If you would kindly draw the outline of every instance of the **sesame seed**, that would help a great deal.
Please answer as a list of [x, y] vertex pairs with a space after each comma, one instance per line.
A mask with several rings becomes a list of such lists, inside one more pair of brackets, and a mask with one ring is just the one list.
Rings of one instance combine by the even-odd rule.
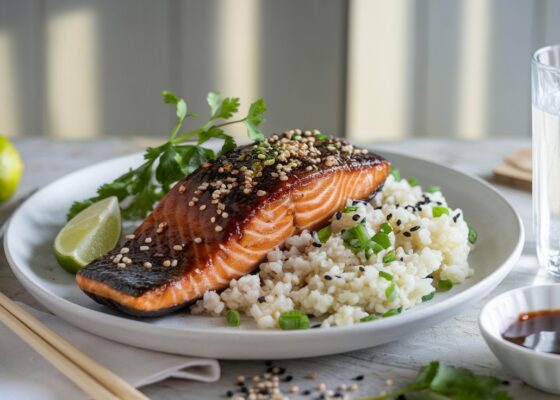
[[128, 240], [132, 240], [135, 239], [135, 235], [133, 234], [129, 234], [131, 235], [126, 235], [126, 237], [124, 237]]
[[287, 175], [283, 175], [278, 178], [282, 181], [287, 181], [289, 179]]
[[144, 262], [143, 266], [148, 269], [152, 268], [152, 264], [149, 262]]
[[411, 233], [412, 232], [416, 231], [420, 229], [420, 226], [415, 226], [411, 228], [410, 229]]
[[326, 387], [325, 383], [320, 383], [316, 385], [316, 389], [322, 392], [326, 391]]
[[184, 248], [180, 245], [174, 245], [173, 248], [173, 250], [178, 251], [180, 251]]
[[150, 244], [152, 242], [152, 238], [151, 237], [147, 237], [144, 241], [145, 243]]
[[244, 383], [245, 381], [245, 376], [241, 375], [238, 375], [236, 378], [237, 382], [240, 383]]
[[121, 254], [125, 254], [129, 253], [130, 249], [126, 247], [123, 247], [120, 251]]
[[132, 262], [132, 260], [131, 259], [127, 257], [123, 257], [122, 261], [127, 264], [131, 264]]
[[222, 214], [222, 218], [228, 218], [229, 216], [230, 215], [226, 212], [223, 212]]
[[406, 231], [402, 233], [404, 234], [403, 235], [406, 237], [411, 237], [411, 233], [407, 231]]
[[289, 388], [289, 392], [294, 394], [299, 392], [299, 387], [297, 385], [293, 385]]
[[149, 246], [142, 245], [144, 246], [140, 246], [140, 251], [145, 251], [149, 250]]
[[215, 231], [219, 232], [223, 230], [224, 229], [220, 226], [218, 224], [215, 228]]
[[163, 266], [166, 267], [167, 267], [171, 266], [171, 262], [170, 260], [166, 260], [163, 262]]
[[171, 262], [171, 266], [173, 267], [176, 267], [178, 264], [178, 260], [174, 260]]
[[202, 205], [201, 205], [199, 209], [201, 210], [205, 210], [207, 206], [204, 204]]
[[262, 190], [258, 190], [257, 192], [257, 196], [261, 197], [266, 195], [266, 192]]
[[215, 217], [211, 217], [210, 221], [212, 222], [210, 223], [215, 223], [216, 219]]
[[195, 239], [194, 237], [194, 242], [198, 244], [199, 244], [203, 241], [202, 240], [200, 237], [196, 237]]
[[182, 193], [184, 193], [186, 191], [186, 187], [183, 185], [182, 184], [179, 188], [179, 192]]
[[126, 268], [126, 264], [124, 263], [118, 263], [117, 266], [118, 268], [122, 269]]
[[357, 391], [359, 387], [359, 385], [355, 383], [353, 383], [349, 386], [349, 390], [352, 391]]
[[391, 379], [387, 379], [386, 378], [385, 383], [388, 386], [392, 386], [394, 383], [395, 382]]

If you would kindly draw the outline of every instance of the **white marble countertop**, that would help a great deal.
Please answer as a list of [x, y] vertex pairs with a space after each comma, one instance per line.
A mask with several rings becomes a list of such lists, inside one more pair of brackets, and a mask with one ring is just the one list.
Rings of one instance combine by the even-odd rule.
[[[372, 395], [389, 388], [384, 383], [390, 377], [396, 386], [407, 384], [416, 373], [418, 367], [436, 359], [451, 365], [466, 367], [476, 372], [494, 375], [510, 382], [508, 389], [516, 399], [551, 399], [555, 397], [536, 390], [522, 383], [495, 358], [482, 339], [477, 324], [477, 318], [481, 307], [488, 299], [481, 299], [477, 305], [451, 319], [423, 331], [413, 332], [403, 340], [378, 347], [338, 355], [277, 362], [279, 366], [287, 368], [287, 374], [293, 376], [293, 382], [303, 389], [311, 387], [317, 382], [325, 382], [330, 388], [341, 382], [348, 382], [357, 375], [365, 375], [360, 385], [359, 395]], [[26, 172], [19, 191], [20, 196], [76, 169], [109, 158], [141, 150], [141, 146], [137, 143], [106, 139], [88, 142], [59, 142], [42, 139], [23, 139], [15, 141], [26, 163]], [[529, 140], [513, 140], [509, 139], [466, 142], [451, 140], [429, 139], [390, 143], [381, 143], [376, 146], [380, 149], [398, 151], [439, 162], [480, 176], [491, 181], [491, 169], [510, 151], [531, 145]], [[234, 388], [234, 377], [238, 374], [251, 375], [264, 372], [266, 368], [262, 361], [222, 361], [222, 380], [213, 384], [169, 380], [143, 388], [143, 392], [153, 399], [215, 399], [224, 398], [227, 391]], [[527, 192], [503, 186], [495, 185], [513, 205], [522, 217], [527, 233], [524, 251], [512, 272], [490, 297], [514, 288], [550, 279], [540, 274], [535, 254], [531, 222], [531, 194]], [[12, 298], [41, 309], [39, 304], [25, 291], [12, 274], [2, 253], [0, 257], [0, 290]], [[9, 203], [0, 208], [0, 223], [5, 219], [11, 208]], [[305, 379], [310, 371], [314, 371], [319, 375], [316, 382]], [[293, 398], [314, 398], [312, 395]]]

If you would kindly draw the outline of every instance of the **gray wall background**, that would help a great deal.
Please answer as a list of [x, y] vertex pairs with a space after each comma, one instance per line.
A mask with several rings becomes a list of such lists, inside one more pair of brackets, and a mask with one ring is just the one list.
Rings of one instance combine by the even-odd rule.
[[209, 90], [218, 90], [227, 95], [240, 96], [245, 103], [264, 96], [270, 108], [265, 129], [271, 132], [297, 127], [318, 129], [363, 140], [385, 140], [416, 136], [449, 136], [469, 139], [492, 136], [527, 136], [530, 132], [530, 58], [534, 50], [546, 44], [560, 43], [560, 2], [549, 0], [281, 0], [118, 0], [0, 0], [0, 132], [11, 137], [40, 135], [76, 139], [116, 135], [165, 136], [173, 121], [173, 112], [160, 101], [160, 90], [170, 89], [185, 97], [192, 111], [206, 114], [205, 96]]

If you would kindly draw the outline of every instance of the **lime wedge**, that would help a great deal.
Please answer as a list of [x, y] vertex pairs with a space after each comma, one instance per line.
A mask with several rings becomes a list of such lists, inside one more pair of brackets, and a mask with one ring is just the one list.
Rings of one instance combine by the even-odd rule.
[[0, 203], [11, 197], [16, 190], [23, 173], [24, 166], [20, 156], [16, 149], [8, 139], [0, 135]]
[[55, 239], [54, 248], [55, 255], [61, 267], [72, 273], [75, 273], [91, 262], [114, 248], [118, 242], [121, 234], [121, 218], [118, 199], [113, 196], [93, 204], [79, 213], [64, 226]]

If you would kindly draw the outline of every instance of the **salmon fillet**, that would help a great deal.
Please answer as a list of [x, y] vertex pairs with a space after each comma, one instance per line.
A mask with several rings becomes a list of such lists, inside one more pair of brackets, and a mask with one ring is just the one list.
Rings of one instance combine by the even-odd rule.
[[310, 132], [301, 133], [291, 131], [256, 144], [240, 147], [212, 162], [205, 164], [175, 185], [125, 243], [108, 254], [94, 261], [79, 272], [76, 278], [79, 287], [96, 301], [135, 316], [159, 316], [185, 306], [200, 298], [207, 290], [220, 290], [228, 286], [230, 281], [253, 271], [272, 248], [282, 245], [287, 238], [304, 230], [312, 230], [322, 227], [334, 213], [345, 205], [348, 199], [364, 200], [371, 197], [382, 185], [390, 170], [389, 162], [365, 149], [358, 149], [345, 141]]

